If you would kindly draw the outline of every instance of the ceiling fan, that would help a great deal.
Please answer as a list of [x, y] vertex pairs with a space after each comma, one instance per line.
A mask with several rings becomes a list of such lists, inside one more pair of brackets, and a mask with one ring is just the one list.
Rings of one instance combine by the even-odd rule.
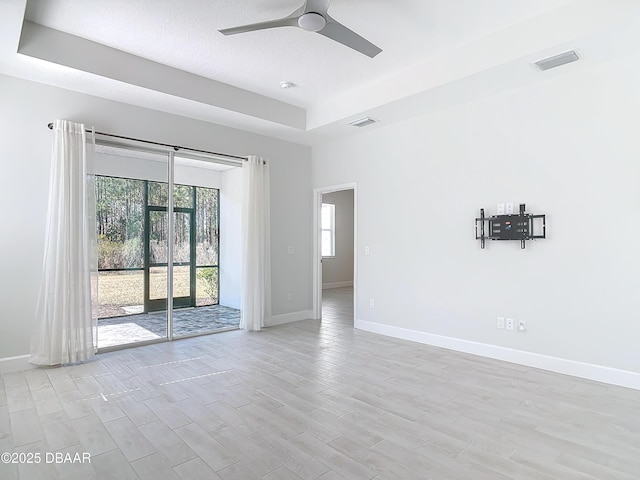
[[306, 0], [302, 6], [286, 17], [279, 19], [230, 28], [219, 30], [223, 35], [230, 35], [265, 29], [288, 26], [300, 27], [304, 30], [318, 33], [333, 40], [373, 58], [383, 50], [378, 47], [332, 18], [327, 12], [331, 0]]

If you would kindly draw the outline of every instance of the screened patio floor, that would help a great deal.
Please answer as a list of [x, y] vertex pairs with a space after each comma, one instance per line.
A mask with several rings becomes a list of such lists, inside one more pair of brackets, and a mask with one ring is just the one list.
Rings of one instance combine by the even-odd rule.
[[[110, 318], [98, 319], [98, 348], [104, 348], [163, 338], [167, 337], [167, 326], [166, 311], [145, 314], [143, 313]], [[212, 332], [234, 328], [238, 328], [240, 319], [240, 310], [222, 305], [207, 306], [176, 309], [173, 312], [174, 337], [181, 337]]]

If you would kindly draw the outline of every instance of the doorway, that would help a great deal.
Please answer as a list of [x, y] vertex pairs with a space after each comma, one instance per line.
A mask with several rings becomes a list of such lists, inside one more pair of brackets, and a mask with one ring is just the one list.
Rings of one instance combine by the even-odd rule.
[[[313, 308], [314, 318], [323, 319], [323, 287], [324, 285], [327, 298], [338, 299], [344, 306], [347, 293], [352, 293], [353, 300], [348, 302], [353, 315], [354, 322], [357, 317], [357, 262], [358, 258], [357, 239], [357, 183], [350, 183], [314, 189], [314, 221]], [[341, 210], [337, 198], [340, 192], [352, 192], [352, 212], [345, 215], [352, 218], [344, 218], [345, 212]], [[323, 264], [333, 263], [332, 275], [337, 271], [352, 273], [349, 277], [330, 277], [326, 282], [323, 278]], [[351, 243], [351, 255], [344, 255], [344, 240], [346, 236], [347, 242]], [[323, 202], [323, 198], [330, 199], [333, 195], [333, 203]], [[328, 221], [328, 212], [332, 212], [334, 217]], [[344, 231], [345, 227], [351, 229], [347, 236]], [[325, 203], [324, 214], [324, 226], [323, 223], [323, 203]], [[333, 232], [328, 226], [333, 222]], [[342, 312], [347, 313], [344, 308], [340, 308]], [[338, 227], [343, 230], [338, 234]], [[328, 248], [327, 242], [333, 245]], [[333, 208], [327, 206], [333, 205]]]
[[[166, 281], [168, 265], [166, 248], [158, 248], [158, 245], [165, 245], [168, 233], [167, 208], [147, 205], [145, 221], [144, 270], [144, 313], [167, 310], [167, 296]], [[173, 308], [193, 307], [196, 303], [196, 287], [195, 254], [196, 249], [195, 236], [194, 209], [174, 207], [174, 245], [173, 272], [174, 287], [173, 292]]]
[[[236, 242], [226, 242], [225, 250], [221, 253], [221, 234], [236, 238], [238, 234], [232, 224], [239, 200], [238, 188], [239, 168], [194, 159], [130, 149], [123, 146], [105, 146], [98, 144], [94, 155], [96, 195], [95, 207], [97, 242], [95, 246], [98, 267], [92, 286], [93, 311], [98, 323], [98, 350], [104, 351], [134, 344], [150, 343], [238, 328], [240, 316], [239, 305], [234, 302], [237, 290], [232, 282], [224, 282], [225, 278], [234, 276], [239, 268]], [[225, 191], [225, 212], [229, 214], [225, 225], [221, 228], [221, 188]], [[221, 262], [226, 266], [221, 276]]]

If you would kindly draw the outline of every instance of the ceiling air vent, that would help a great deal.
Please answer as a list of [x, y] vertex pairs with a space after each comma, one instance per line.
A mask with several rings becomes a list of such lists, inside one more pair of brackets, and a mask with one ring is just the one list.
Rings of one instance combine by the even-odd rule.
[[560, 54], [537, 61], [535, 64], [541, 71], [545, 71], [563, 65], [579, 60], [579, 57], [575, 51], [569, 51]]
[[359, 127], [364, 127], [377, 122], [378, 121], [374, 119], [369, 117], [364, 117], [350, 122], [348, 123], [352, 126]]

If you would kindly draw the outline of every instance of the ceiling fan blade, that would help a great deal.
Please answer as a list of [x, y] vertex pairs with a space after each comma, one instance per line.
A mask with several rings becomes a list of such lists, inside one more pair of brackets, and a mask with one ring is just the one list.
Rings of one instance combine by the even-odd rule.
[[317, 32], [318, 33], [327, 37], [372, 58], [378, 54], [383, 50], [330, 17], [327, 16], [327, 24], [323, 29]]
[[219, 32], [225, 35], [231, 35], [253, 31], [288, 26], [298, 26], [297, 20], [297, 15], [295, 16], [290, 16], [280, 19], [251, 24], [219, 30]]
[[310, 12], [317, 13], [324, 15], [327, 11], [331, 0], [307, 0], [303, 8], [303, 12], [306, 13]]

